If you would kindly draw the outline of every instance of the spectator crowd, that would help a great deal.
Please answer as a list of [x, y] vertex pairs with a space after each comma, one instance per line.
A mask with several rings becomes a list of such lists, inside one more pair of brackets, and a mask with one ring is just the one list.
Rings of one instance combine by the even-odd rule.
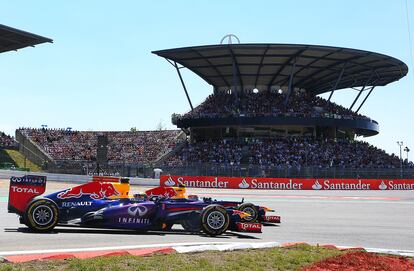
[[[224, 165], [257, 165], [266, 168], [275, 168], [279, 169], [294, 168], [299, 169], [306, 166], [322, 168], [336, 167], [341, 168], [400, 168], [400, 159], [393, 154], [389, 155], [383, 150], [377, 148], [366, 142], [358, 141], [352, 141], [345, 139], [332, 139], [318, 140], [311, 137], [277, 137], [275, 138], [260, 138], [237, 140], [233, 139], [221, 140], [212, 140], [202, 141], [195, 143], [188, 143], [180, 152], [168, 159], [164, 164], [168, 166], [182, 166], [200, 163], [206, 163]], [[413, 166], [411, 162], [407, 165]]]
[[[388, 154], [384, 151], [362, 141], [356, 141], [343, 138], [333, 139], [318, 139], [306, 136], [279, 136], [270, 138], [216, 139], [203, 140], [192, 143], [186, 142], [183, 147], [164, 161], [164, 165], [174, 167], [196, 165], [201, 163], [227, 166], [258, 166], [269, 169], [278, 169], [310, 167], [324, 168], [337, 167], [335, 168], [375, 169], [400, 168], [400, 159], [393, 154]], [[105, 134], [108, 138], [108, 162], [135, 164], [148, 164], [174, 149], [177, 145], [182, 142], [179, 138], [180, 130], [169, 130], [118, 132], [69, 131], [64, 129], [21, 129], [19, 130], [53, 158], [59, 160], [95, 161], [97, 153], [97, 134]], [[413, 167], [412, 162], [404, 161], [406, 166]], [[0, 134], [2, 138], [12, 138]]]
[[56, 160], [81, 160], [92, 161], [96, 160], [97, 150], [97, 136], [101, 134], [108, 137], [108, 162], [134, 163], [148, 163], [155, 160], [164, 153], [174, 148], [177, 143], [177, 138], [180, 132], [179, 130], [134, 131], [112, 132], [73, 131], [62, 129], [33, 129], [20, 129], [20, 131], [47, 153]]
[[252, 92], [247, 94], [246, 93], [237, 95], [220, 92], [211, 95], [202, 103], [193, 110], [181, 116], [181, 119], [210, 118], [233, 117], [254, 117], [258, 116], [265, 117], [313, 117], [332, 118], [355, 119], [370, 119], [344, 107], [317, 96], [312, 95], [307, 92], [294, 91], [289, 97], [287, 104], [285, 104], [286, 94], [281, 94], [277, 92], [262, 91], [256, 93]]
[[8, 135], [3, 132], [0, 131], [0, 148], [15, 148], [19, 145], [18, 144], [13, 137]]

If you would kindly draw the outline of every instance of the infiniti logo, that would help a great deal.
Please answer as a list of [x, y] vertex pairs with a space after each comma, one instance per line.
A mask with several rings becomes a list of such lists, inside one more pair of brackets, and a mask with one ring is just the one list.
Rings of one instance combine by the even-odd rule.
[[144, 216], [148, 211], [147, 207], [139, 205], [133, 205], [128, 208], [128, 214], [132, 216], [137, 216], [137, 213], [139, 217], [140, 217]]

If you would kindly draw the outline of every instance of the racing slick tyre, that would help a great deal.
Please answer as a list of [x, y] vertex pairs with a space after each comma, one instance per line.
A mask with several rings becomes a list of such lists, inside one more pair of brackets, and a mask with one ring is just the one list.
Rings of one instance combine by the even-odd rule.
[[213, 236], [219, 235], [224, 233], [228, 229], [230, 222], [230, 218], [225, 208], [219, 205], [214, 204], [208, 206], [202, 211], [201, 216], [201, 227], [202, 231], [208, 235]]
[[48, 199], [43, 198], [41, 199], [37, 199], [30, 203], [26, 210], [24, 214], [23, 219], [26, 223], [26, 224], [31, 230], [39, 232], [51, 232], [58, 222], [58, 208], [54, 202]]
[[256, 222], [259, 216], [259, 211], [257, 207], [254, 204], [250, 203], [243, 203], [237, 208], [241, 211], [250, 214], [250, 215], [251, 216], [240, 219], [244, 222]]

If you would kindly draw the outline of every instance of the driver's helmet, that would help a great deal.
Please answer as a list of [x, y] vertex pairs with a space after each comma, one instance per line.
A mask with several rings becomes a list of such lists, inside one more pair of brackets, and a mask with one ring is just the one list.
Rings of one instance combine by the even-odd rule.
[[179, 187], [173, 187], [174, 191], [175, 189], [176, 195], [172, 198], [175, 199], [181, 199], [186, 198], [186, 188], [184, 186], [180, 185]]

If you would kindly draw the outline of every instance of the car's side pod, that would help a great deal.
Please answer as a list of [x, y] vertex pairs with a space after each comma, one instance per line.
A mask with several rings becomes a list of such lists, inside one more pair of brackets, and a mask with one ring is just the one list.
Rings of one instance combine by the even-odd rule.
[[22, 177], [11, 177], [10, 180], [9, 194], [8, 205], [8, 213], [16, 213], [22, 215], [25, 211], [27, 206], [31, 201], [35, 197], [40, 195], [44, 193], [46, 188], [46, 176], [32, 175], [26, 175]]

